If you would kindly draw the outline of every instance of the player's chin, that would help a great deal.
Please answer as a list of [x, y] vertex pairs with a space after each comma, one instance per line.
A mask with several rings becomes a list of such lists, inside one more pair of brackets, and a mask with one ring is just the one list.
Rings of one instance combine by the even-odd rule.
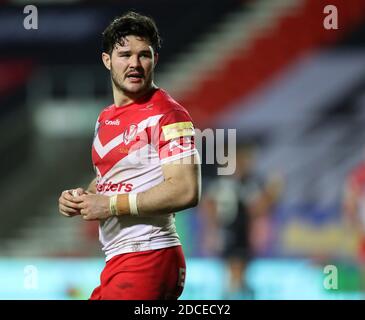
[[138, 93], [143, 91], [145, 86], [141, 84], [133, 84], [128, 86], [127, 85], [127, 90], [131, 93], [137, 94]]
[[145, 88], [145, 83], [144, 79], [140, 79], [140, 81], [138, 82], [129, 82], [125, 84], [125, 88], [130, 92], [133, 93], [137, 93], [141, 91]]

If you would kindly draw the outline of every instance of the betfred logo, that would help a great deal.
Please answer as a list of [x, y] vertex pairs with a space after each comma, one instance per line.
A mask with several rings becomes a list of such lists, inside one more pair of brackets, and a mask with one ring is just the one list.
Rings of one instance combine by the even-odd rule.
[[99, 193], [112, 191], [113, 192], [128, 192], [132, 191], [133, 187], [133, 184], [129, 183], [118, 183], [114, 184], [111, 182], [107, 182], [109, 183], [97, 184], [96, 183], [96, 188]]
[[115, 119], [117, 120], [105, 120], [105, 125], [109, 125], [118, 126], [120, 125], [120, 123], [119, 119]]

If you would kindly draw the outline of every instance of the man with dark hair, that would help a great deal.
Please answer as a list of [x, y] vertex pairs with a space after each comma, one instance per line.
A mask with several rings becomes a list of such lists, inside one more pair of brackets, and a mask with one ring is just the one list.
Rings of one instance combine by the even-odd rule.
[[151, 18], [133, 12], [129, 12], [113, 21], [103, 32], [103, 47], [102, 60], [111, 75], [114, 103], [103, 110], [98, 117], [92, 149], [92, 161], [97, 175], [86, 190], [79, 188], [63, 191], [59, 199], [59, 212], [69, 217], [81, 214], [84, 220], [99, 220], [99, 237], [106, 255], [106, 265], [101, 275], [101, 284], [92, 292], [91, 299], [177, 299], [182, 293], [185, 276], [185, 261], [178, 235], [175, 229], [174, 212], [196, 206], [200, 197], [200, 165], [199, 155], [194, 144], [194, 128], [188, 112], [165, 91], [154, 84], [153, 76], [158, 57], [157, 51], [160, 47], [160, 38], [155, 24]]
[[148, 40], [156, 53], [161, 47], [161, 40], [155, 23], [152, 18], [146, 17], [134, 12], [129, 12], [122, 16], [117, 18], [107, 27], [103, 33], [103, 51], [111, 55], [113, 49], [115, 45], [121, 41], [125, 37], [134, 33], [140, 37], [148, 39]]

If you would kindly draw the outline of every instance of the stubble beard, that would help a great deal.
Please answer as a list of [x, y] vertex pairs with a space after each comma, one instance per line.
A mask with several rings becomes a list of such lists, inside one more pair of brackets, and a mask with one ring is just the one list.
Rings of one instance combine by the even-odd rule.
[[112, 66], [110, 71], [112, 82], [117, 90], [129, 96], [135, 96], [142, 95], [146, 92], [147, 92], [149, 87], [152, 87], [152, 80], [150, 75], [149, 78], [144, 78], [144, 85], [137, 90], [129, 90], [123, 83], [123, 81], [122, 76], [118, 75], [115, 71], [113, 67]]

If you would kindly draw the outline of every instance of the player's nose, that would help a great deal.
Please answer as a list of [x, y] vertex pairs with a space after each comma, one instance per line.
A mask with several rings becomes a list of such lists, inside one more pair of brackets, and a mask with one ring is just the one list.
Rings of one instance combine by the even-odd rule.
[[131, 55], [129, 62], [130, 67], [136, 68], [140, 66], [141, 65], [140, 60], [138, 56], [139, 55]]

